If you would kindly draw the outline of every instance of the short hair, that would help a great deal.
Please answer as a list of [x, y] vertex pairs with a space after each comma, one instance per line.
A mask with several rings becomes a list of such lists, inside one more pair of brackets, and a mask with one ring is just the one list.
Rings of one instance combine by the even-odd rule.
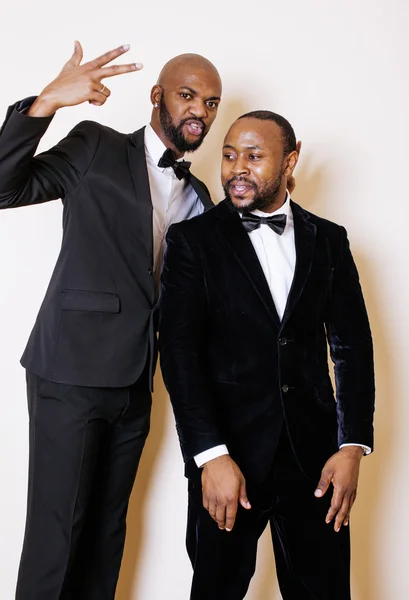
[[241, 115], [238, 120], [246, 118], [253, 118], [261, 120], [269, 120], [274, 122], [281, 128], [283, 140], [284, 152], [284, 156], [296, 150], [296, 137], [293, 129], [291, 125], [283, 116], [268, 110], [257, 110]]

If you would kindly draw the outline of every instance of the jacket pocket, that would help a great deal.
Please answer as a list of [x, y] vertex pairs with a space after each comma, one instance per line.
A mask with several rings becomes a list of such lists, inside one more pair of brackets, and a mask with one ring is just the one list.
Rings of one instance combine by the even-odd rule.
[[61, 309], [69, 311], [86, 311], [91, 312], [118, 313], [120, 310], [120, 299], [117, 294], [104, 292], [97, 292], [82, 290], [65, 289], [61, 291]]

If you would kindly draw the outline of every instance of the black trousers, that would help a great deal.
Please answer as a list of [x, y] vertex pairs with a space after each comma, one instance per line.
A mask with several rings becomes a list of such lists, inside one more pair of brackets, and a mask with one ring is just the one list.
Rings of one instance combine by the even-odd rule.
[[123, 388], [94, 388], [65, 385], [44, 380], [27, 372], [28, 401], [30, 421], [30, 448], [27, 521], [15, 600], [113, 600], [122, 557], [126, 530], [126, 516], [129, 498], [146, 438], [149, 430], [151, 402], [147, 370], [134, 385]]
[[332, 489], [320, 500], [313, 496], [317, 481], [308, 480], [299, 469], [289, 443], [287, 435], [283, 432], [271, 471], [265, 482], [256, 486], [248, 486], [248, 495], [252, 508], [248, 511], [239, 507], [236, 523], [231, 533], [221, 531], [202, 505], [201, 483], [189, 481], [189, 494], [187, 548], [194, 570], [191, 600], [242, 600], [245, 596], [255, 569], [258, 540], [268, 523], [271, 529], [279, 585], [283, 600], [350, 600], [350, 550], [349, 527], [342, 527], [340, 533], [334, 533], [333, 524], [326, 525], [325, 517], [331, 501]]

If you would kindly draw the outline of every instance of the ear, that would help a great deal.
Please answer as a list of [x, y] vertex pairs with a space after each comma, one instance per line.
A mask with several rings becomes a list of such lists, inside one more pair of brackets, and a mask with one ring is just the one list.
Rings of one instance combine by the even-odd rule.
[[159, 104], [163, 93], [163, 88], [157, 84], [155, 85], [154, 85], [151, 91], [150, 100], [151, 98], [152, 105]]
[[291, 177], [294, 170], [297, 164], [299, 155], [297, 151], [293, 151], [288, 155], [287, 156], [284, 162], [285, 167], [284, 170], [283, 175], [287, 177]]

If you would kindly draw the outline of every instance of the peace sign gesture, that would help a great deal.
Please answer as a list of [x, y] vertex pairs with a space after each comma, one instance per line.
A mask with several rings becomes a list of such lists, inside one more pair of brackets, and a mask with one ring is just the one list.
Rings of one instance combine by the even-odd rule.
[[59, 74], [41, 93], [28, 111], [29, 116], [52, 116], [59, 108], [77, 105], [87, 101], [99, 107], [105, 103], [111, 92], [102, 82], [102, 79], [142, 69], [142, 64], [134, 63], [123, 65], [106, 65], [129, 50], [129, 45], [125, 45], [110, 51], [93, 60], [82, 65], [83, 51], [80, 43], [76, 40], [74, 52]]

